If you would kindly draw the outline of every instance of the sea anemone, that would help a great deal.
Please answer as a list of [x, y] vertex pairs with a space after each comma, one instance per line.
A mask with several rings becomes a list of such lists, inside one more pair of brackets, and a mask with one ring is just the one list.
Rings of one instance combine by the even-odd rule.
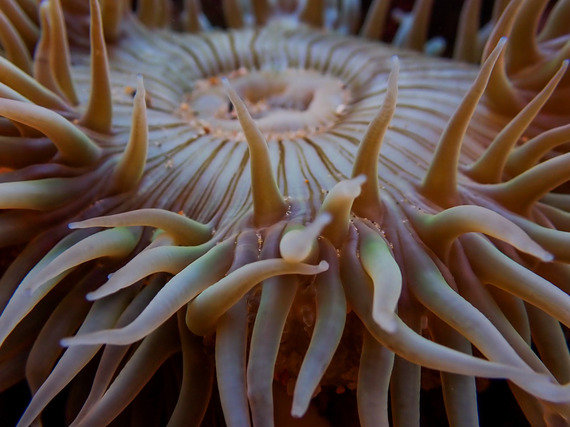
[[[441, 389], [449, 426], [478, 426], [477, 378], [505, 378], [528, 423], [534, 426], [570, 426], [570, 357], [565, 335], [570, 322], [570, 197], [566, 183], [570, 177], [570, 73], [566, 73], [570, 48], [570, 1], [522, 0], [496, 2], [489, 22], [479, 28], [481, 1], [465, 0], [453, 49], [437, 38], [427, 39], [432, 0], [418, 0], [410, 13], [391, 11], [400, 24], [391, 46], [380, 43], [390, 10], [388, 0], [373, 0], [362, 18], [360, 1], [226, 0], [208, 20], [197, 1], [139, 0], [134, 9], [128, 0], [0, 0], [0, 221], [3, 274], [0, 285], [0, 385], [5, 423], [77, 426], [136, 425], [263, 427], [304, 420], [310, 425], [419, 426], [421, 384]], [[338, 400], [338, 396], [355, 396], [357, 410], [350, 410], [349, 398]], [[450, 51], [454, 60], [432, 57]], [[21, 396], [22, 383], [32, 397]], [[340, 401], [335, 416], [328, 410]]]

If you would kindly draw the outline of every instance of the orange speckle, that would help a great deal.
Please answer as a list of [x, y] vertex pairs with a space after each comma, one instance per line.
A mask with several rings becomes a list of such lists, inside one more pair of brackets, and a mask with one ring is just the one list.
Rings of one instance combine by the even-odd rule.
[[215, 76], [207, 78], [210, 85], [219, 85], [221, 82], [220, 78]]

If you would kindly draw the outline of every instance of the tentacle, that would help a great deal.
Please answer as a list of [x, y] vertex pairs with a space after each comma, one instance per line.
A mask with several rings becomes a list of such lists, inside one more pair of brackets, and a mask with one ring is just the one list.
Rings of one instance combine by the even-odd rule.
[[570, 211], [570, 196], [566, 194], [560, 193], [553, 193], [555, 192], [544, 195], [541, 200], [542, 201], [550, 205], [566, 211]]
[[[163, 363], [171, 356], [180, 350], [180, 343], [175, 318], [170, 318], [144, 339], [119, 373], [103, 396], [93, 407], [81, 421], [81, 427], [94, 427], [109, 424], [135, 397]], [[72, 349], [83, 349], [83, 345]]]
[[19, 93], [26, 98], [38, 105], [52, 110], [65, 112], [70, 110], [71, 107], [56, 94], [41, 84], [32, 77], [24, 72], [11, 62], [2, 56], [0, 56], [0, 81]]
[[[262, 284], [262, 294], [252, 333], [247, 370], [247, 393], [252, 415], [253, 425], [273, 426], [273, 401], [272, 388], [275, 365], [282, 333], [288, 315], [297, 291], [298, 281], [294, 276], [278, 276], [265, 280]], [[281, 234], [281, 228], [270, 230], [266, 238], [260, 255], [261, 259], [273, 258], [278, 255], [278, 244]]]
[[332, 221], [323, 229], [322, 234], [325, 237], [338, 249], [346, 237], [349, 226], [349, 220], [353, 202], [360, 193], [362, 184], [367, 180], [362, 174], [355, 178], [337, 183], [330, 191], [323, 202], [319, 211], [320, 214], [327, 213], [331, 215]]
[[534, 204], [545, 195], [558, 186], [566, 182], [570, 179], [570, 153], [565, 153], [545, 161], [537, 165], [506, 182], [478, 187], [479, 191], [491, 197], [512, 211], [528, 215]]
[[482, 284], [473, 272], [461, 244], [456, 243], [451, 256], [450, 270], [456, 279], [459, 293], [471, 303], [489, 319], [524, 361], [529, 366], [535, 371], [550, 375], [548, 370], [530, 347], [530, 328], [527, 321], [521, 328], [521, 322], [516, 322], [513, 316], [517, 311], [513, 309], [505, 313], [501, 308], [498, 303]]
[[227, 241], [210, 250], [171, 279], [160, 291], [152, 301], [138, 317], [130, 324], [119, 329], [105, 330], [63, 339], [61, 343], [65, 346], [86, 345], [98, 343], [116, 344], [121, 345], [130, 344], [141, 339], [156, 329], [188, 302], [221, 278], [229, 267], [234, 245], [233, 241]]
[[79, 102], [73, 86], [73, 82], [71, 76], [71, 64], [67, 33], [62, 10], [60, 0], [49, 0], [50, 22], [49, 28], [50, 36], [50, 54], [49, 61], [58, 85], [62, 90], [69, 102], [73, 105], [77, 105]]
[[355, 199], [352, 210], [358, 215], [378, 222], [381, 218], [382, 207], [378, 191], [379, 186], [378, 177], [378, 159], [380, 152], [382, 141], [395, 112], [397, 99], [398, 87], [399, 63], [399, 59], [395, 56], [390, 59], [391, 68], [388, 80], [388, 85], [385, 97], [382, 106], [377, 114], [371, 121], [359, 145], [352, 171], [352, 179], [362, 175], [366, 176], [366, 180], [362, 185], [361, 194]]
[[49, 178], [25, 181], [4, 182], [0, 183], [0, 209], [27, 209], [37, 211], [52, 211], [67, 204], [72, 200], [84, 193], [85, 189], [100, 172], [68, 178]]
[[[515, 115], [524, 103], [520, 95], [507, 74], [505, 56], [505, 49], [499, 56], [492, 72], [484, 95], [486, 99], [490, 101], [492, 107], [497, 107], [504, 114]], [[483, 51], [482, 58], [482, 62], [487, 59], [501, 38], [509, 36], [511, 32], [516, 17], [523, 0], [513, 0], [509, 2], [491, 33]], [[498, 0], [495, 5], [499, 4]]]
[[[99, 344], [67, 349], [50, 375], [37, 391], [18, 423], [18, 427], [24, 427], [30, 425], [46, 406], [78, 373], [95, 355], [101, 347]], [[78, 332], [85, 333], [102, 328], [111, 327], [127, 305], [129, 297], [128, 293], [120, 293], [108, 299], [94, 304]]]
[[[565, 44], [553, 54], [549, 55], [542, 61], [532, 66], [516, 75], [517, 85], [520, 89], [535, 91], [546, 85], [551, 78], [561, 67], [565, 67], [568, 62], [568, 58], [570, 55], [570, 40], [567, 40]], [[557, 103], [554, 99], [549, 102], [551, 110], [561, 112], [567, 111], [566, 107], [562, 99]], [[564, 78], [560, 84], [561, 89], [569, 86]], [[563, 94], [563, 90], [559, 93]]]
[[[105, 184], [105, 180], [98, 180], [90, 181], [93, 185], [81, 193], [75, 198], [70, 199], [68, 203], [51, 211], [46, 212], [19, 210], [10, 210], [0, 213], [0, 227], [1, 233], [0, 246], [5, 247], [25, 243], [46, 232], [50, 232], [54, 229], [62, 229], [60, 223], [77, 214], [90, 204]], [[113, 204], [116, 198], [110, 198], [95, 206], [93, 212], [103, 213], [108, 206]], [[95, 173], [96, 177], [100, 175], [104, 176], [108, 169], [104, 167]]]
[[118, 162], [111, 178], [111, 193], [116, 193], [125, 192], [136, 188], [140, 181], [144, 172], [147, 159], [148, 141], [148, 133], [147, 114], [145, 96], [145, 91], [142, 76], [138, 77], [136, 94], [133, 103], [133, 112], [130, 137], [123, 153]]
[[567, 25], [567, 21], [570, 16], [570, 2], [567, 0], [559, 0], [554, 6], [552, 10], [549, 14], [544, 25], [537, 38], [538, 42], [542, 41], [551, 40], [563, 36], [568, 33]]
[[190, 246], [203, 243], [210, 239], [212, 234], [211, 227], [197, 222], [180, 214], [161, 209], [146, 208], [148, 209], [140, 209], [107, 216], [90, 218], [84, 221], [69, 223], [71, 229], [95, 227], [147, 226], [161, 229], [173, 237], [178, 244]]
[[73, 165], [83, 166], [91, 164], [98, 160], [101, 154], [101, 149], [82, 132], [59, 114], [47, 108], [23, 102], [5, 99], [0, 99], [0, 115], [38, 130], [51, 139], [58, 149], [62, 162]]
[[104, 276], [104, 271], [93, 271], [85, 273], [77, 284], [69, 291], [53, 311], [39, 333], [29, 354], [26, 364], [26, 379], [32, 394], [35, 394], [42, 384], [48, 377], [60, 356], [63, 349], [59, 346], [54, 346], [53, 343], [70, 334], [75, 332], [81, 325], [90, 308], [91, 304], [84, 299], [85, 292]]
[[[14, 90], [3, 83], [0, 83], [0, 97], [3, 98], [10, 99], [23, 102], [31, 102], [29, 100]], [[12, 135], [8, 132], [2, 133], [7, 137], [15, 137], [18, 135]], [[14, 124], [13, 126], [21, 130], [21, 125], [18, 126]], [[7, 119], [3, 119], [7, 121]], [[20, 130], [20, 134], [22, 133]]]
[[523, 368], [492, 362], [464, 354], [438, 344], [419, 335], [410, 329], [397, 317], [397, 331], [389, 335], [379, 327], [372, 319], [372, 297], [371, 292], [372, 286], [360, 267], [359, 262], [355, 255], [356, 239], [352, 231], [352, 237], [343, 248], [341, 252], [341, 276], [348, 302], [371, 334], [380, 342], [397, 354], [418, 365], [442, 371], [467, 375], [481, 376], [491, 378], [508, 378], [529, 392], [546, 400], [563, 402], [567, 401], [570, 391], [565, 387], [550, 382], [550, 377], [535, 373]]
[[546, 155], [552, 150], [559, 146], [570, 141], [570, 125], [564, 125], [541, 133], [532, 139], [527, 141], [523, 144], [516, 147], [509, 153], [505, 166], [506, 172], [511, 175], [518, 175], [531, 168], [535, 165]]
[[[390, 394], [392, 415], [392, 419], [394, 427], [419, 427], [421, 418], [420, 409], [421, 375], [422, 367], [413, 363], [395, 354], [390, 385]], [[422, 326], [422, 314], [418, 303], [415, 301], [413, 305], [407, 306], [403, 305], [399, 311], [402, 321], [417, 334], [421, 334]]]
[[244, 25], [241, 7], [238, 1], [234, 0], [225, 0], [222, 2], [222, 6], [225, 19], [229, 28], [242, 28]]
[[105, 0], [101, 0], [101, 16], [105, 41], [114, 42], [119, 38], [121, 23], [128, 9], [128, 2], [123, 1]]
[[397, 305], [401, 295], [402, 285], [402, 275], [399, 266], [395, 260], [389, 245], [379, 231], [371, 229], [360, 221], [355, 221], [355, 225], [360, 235], [359, 253], [362, 265], [364, 269], [371, 279], [373, 283], [373, 309], [372, 316], [379, 326], [388, 332], [394, 332], [396, 325], [395, 321]]
[[20, 6], [19, 4], [12, 0], [0, 0], [0, 8], [12, 23], [25, 42], [29, 51], [32, 52], [36, 44], [39, 37], [39, 30], [36, 24], [31, 20]]
[[7, 17], [4, 12], [0, 11], [0, 43], [4, 49], [6, 58], [13, 64], [29, 75], [32, 75], [32, 61], [31, 56], [26, 46], [24, 41], [16, 29]]
[[433, 0], [419, 0], [414, 3], [413, 11], [408, 14], [398, 11], [393, 17], [399, 21], [400, 25], [392, 43], [396, 46], [413, 50], [422, 51], [426, 42], [428, 32], [429, 22], [433, 5]]
[[142, 231], [137, 229], [133, 230], [126, 228], [116, 228], [96, 233], [75, 244], [55, 258], [40, 271], [26, 280], [26, 285], [22, 284], [23, 289], [30, 293], [34, 293], [46, 283], [53, 279], [86, 262], [103, 257], [118, 258], [123, 258], [132, 252], [139, 240]]
[[319, 245], [321, 258], [329, 264], [329, 269], [318, 275], [315, 280], [316, 296], [316, 319], [312, 337], [299, 372], [295, 386], [291, 414], [295, 417], [300, 417], [306, 412], [313, 394], [317, 388], [326, 369], [329, 365], [343, 333], [347, 309], [346, 302], [339, 276], [337, 254], [335, 248], [323, 238]]
[[[539, 62], [541, 57], [540, 51], [536, 39], [536, 34], [539, 20], [546, 5], [546, 0], [540, 0], [531, 2], [527, 1], [523, 3], [516, 16], [510, 38], [512, 48], [508, 48], [508, 58], [507, 67], [509, 74], [513, 73], [530, 64]], [[520, 49], [523, 45], [526, 49]]]
[[462, 205], [449, 208], [434, 215], [425, 214], [412, 208], [407, 210], [408, 216], [424, 242], [444, 260], [448, 259], [450, 250], [453, 243], [459, 236], [471, 232], [479, 232], [506, 242], [523, 252], [530, 254], [543, 261], [553, 261], [553, 256], [541, 247], [520, 228], [500, 214], [480, 206], [470, 205]]
[[251, 179], [252, 193], [254, 209], [254, 223], [257, 225], [268, 225], [282, 218], [287, 210], [287, 205], [277, 186], [273, 172], [271, 169], [271, 163], [265, 139], [255, 124], [244, 103], [235, 91], [226, 79], [222, 80], [228, 96], [236, 110], [238, 118], [242, 127], [248, 143], [250, 157]]
[[565, 61], [558, 71], [540, 93], [524, 107], [510, 123], [506, 125], [475, 163], [470, 166], [465, 172], [469, 176], [479, 182], [484, 183], [495, 183], [500, 181], [503, 174], [504, 168], [509, 154], [514, 146], [543, 106], [548, 100], [565, 73], [568, 67], [568, 61]]
[[570, 296], [528, 269], [512, 260], [497, 249], [483, 237], [471, 234], [461, 237], [465, 241], [464, 249], [475, 272], [482, 281], [490, 283], [511, 293], [518, 296], [543, 310], [566, 325], [570, 325], [570, 313], [568, 309], [570, 305]]
[[[520, 298], [499, 288], [486, 286], [484, 289], [490, 294], [492, 298], [508, 320], [520, 335], [523, 340], [530, 346], [531, 341], [531, 335], [530, 324], [525, 306], [525, 302]], [[520, 260], [517, 253], [510, 248], [503, 248], [503, 252], [510, 252], [508, 256]], [[477, 278], [481, 285], [485, 284], [481, 280]], [[472, 271], [471, 267], [468, 268]]]
[[[243, 298], [222, 315], [216, 325], [216, 349], [215, 353], [217, 378], [221, 404], [223, 409], [226, 424], [230, 427], [251, 427], [247, 397], [246, 374], [246, 364], [248, 325], [247, 315], [248, 315], [247, 301]], [[245, 232], [238, 236], [234, 260], [229, 271], [231, 272], [258, 259], [258, 238], [255, 232]]]
[[209, 26], [207, 20], [205, 16], [202, 12], [200, 6], [200, 2], [197, 0], [184, 0], [184, 7], [182, 23], [184, 30], [189, 32], [194, 33], [205, 30]]
[[[6, 338], [20, 321], [26, 317], [38, 303], [63, 277], [63, 275], [45, 283], [31, 295], [28, 291], [24, 291], [24, 288], [30, 284], [32, 278], [48, 264], [60, 254], [90, 233], [80, 232], [78, 233], [72, 233], [64, 238], [59, 242], [41, 259], [29, 271], [29, 272], [22, 281], [19, 287], [15, 289], [13, 294], [9, 300], [0, 317], [0, 344], [2, 344]], [[10, 275], [3, 278], [8, 280]], [[12, 275], [17, 273], [9, 271]]]
[[243, 266], [229, 274], [202, 292], [188, 304], [186, 319], [188, 328], [197, 335], [205, 335], [212, 332], [218, 319], [232, 306], [238, 301], [257, 284], [269, 278], [285, 275], [315, 275], [327, 270], [328, 266], [327, 261], [322, 261], [316, 266], [299, 263], [293, 263], [280, 259], [264, 259]]
[[554, 260], [561, 262], [570, 262], [570, 232], [542, 226], [517, 215], [512, 215], [509, 219], [520, 227], [535, 241], [554, 255]]
[[[91, 409], [102, 397], [115, 376], [122, 361], [131, 348], [131, 346], [106, 346], [103, 350], [91, 387], [89, 394], [82, 407], [69, 427], [78, 427], [85, 416]], [[121, 314], [114, 327], [122, 327], [132, 322], [143, 310], [150, 302], [164, 284], [165, 280], [163, 276], [157, 275], [151, 279], [149, 283], [141, 289]]]
[[399, 234], [401, 243], [405, 248], [408, 255], [405, 260], [406, 274], [410, 289], [420, 302], [441, 319], [458, 331], [469, 340], [490, 360], [496, 361], [517, 367], [526, 368], [527, 366], [499, 332], [485, 316], [464, 299], [448, 284], [441, 271], [428, 254], [425, 247], [416, 242], [410, 232], [403, 231]]
[[385, 23], [388, 15], [390, 2], [385, 0], [374, 0], [371, 4], [365, 18], [364, 22], [360, 31], [360, 35], [373, 40], [381, 38], [384, 32]]
[[22, 381], [24, 377], [25, 366], [27, 357], [29, 352], [29, 346], [21, 347], [20, 345], [20, 351], [15, 356], [12, 351], [8, 360], [2, 360], [0, 367], [0, 391], [4, 392]]
[[558, 382], [563, 384], [570, 383], [570, 356], [563, 331], [559, 323], [554, 319], [535, 307], [527, 303], [527, 310], [533, 333], [533, 342], [536, 346], [542, 360], [552, 373]]
[[301, 262], [309, 259], [314, 255], [317, 248], [317, 239], [323, 230], [331, 221], [331, 215], [327, 212], [323, 212], [317, 216], [312, 223], [303, 228], [296, 227], [290, 230], [286, 229], [279, 245], [280, 254], [283, 259], [288, 262]]
[[54, 145], [46, 138], [4, 137], [0, 136], [0, 166], [15, 169], [24, 168], [31, 165], [47, 162], [56, 152]]
[[253, 12], [254, 14], [256, 25], [261, 26], [267, 23], [268, 20], [271, 13], [271, 5], [268, 0], [251, 0]]
[[[477, 406], [477, 392], [475, 382], [475, 378], [446, 372], [440, 372], [445, 407], [449, 425], [453, 427], [475, 427], [479, 426], [479, 420]], [[428, 326], [434, 340], [441, 344], [467, 354], [472, 354], [471, 344], [466, 339], [436, 316], [430, 316], [428, 322]]]
[[128, 263], [123, 267], [114, 273], [110, 275], [109, 280], [94, 291], [87, 294], [86, 298], [91, 301], [100, 299], [131, 285], [144, 278], [158, 272], [165, 272], [175, 275], [204, 254], [213, 247], [213, 244], [209, 243], [194, 247], [160, 246], [145, 250], [138, 254]]
[[214, 365], [210, 357], [203, 351], [201, 338], [190, 333], [186, 327], [184, 317], [183, 311], [179, 311], [177, 315], [178, 327], [182, 349], [182, 358], [183, 371], [181, 388], [178, 400], [175, 408], [166, 427], [182, 427], [190, 425], [200, 425], [207, 410], [213, 388], [214, 372]]
[[479, 26], [479, 19], [481, 12], [481, 0], [467, 0], [462, 7], [457, 30], [457, 34], [453, 54], [453, 58], [457, 60], [469, 62], [475, 62], [479, 59], [480, 53], [478, 50], [478, 42], [477, 38]]
[[[94, 130], [101, 133], [109, 133], [112, 125], [112, 111], [113, 105], [111, 93], [110, 74], [107, 54], [107, 50], [104, 38], [103, 20], [98, 2], [94, 0], [90, 0], [90, 15], [91, 19], [90, 26], [91, 66], [91, 91], [88, 106], [78, 122], [83, 126]], [[124, 5], [124, 1], [108, 2], [107, 0], [106, 5], [113, 4], [120, 5]]]
[[[18, 255], [6, 270], [0, 280], [0, 309], [4, 310], [7, 304], [24, 278], [40, 263], [44, 266], [62, 251], [66, 248], [80, 240], [86, 236], [95, 232], [89, 230], [69, 233], [65, 226], [50, 228], [49, 233], [45, 233], [33, 239], [20, 251]], [[73, 241], [67, 241], [64, 247], [59, 247], [58, 251], [51, 254], [50, 258], [42, 261], [48, 252], [56, 248], [58, 243], [69, 235], [73, 235]]]
[[138, 4], [136, 12], [138, 20], [146, 26], [150, 28], [157, 28], [164, 27], [170, 16], [170, 2], [150, 0], [143, 0]]
[[312, 26], [319, 28], [323, 27], [325, 22], [325, 0], [313, 0], [310, 5], [307, 1], [300, 15], [300, 20], [305, 23]]
[[[507, 3], [506, 6], [498, 18], [486, 43], [481, 59], [482, 64], [489, 56], [501, 38], [510, 36], [515, 18], [523, 0], [511, 0], [503, 3]], [[494, 5], [494, 13], [496, 7], [502, 2], [496, 1]]]
[[362, 427], [389, 427], [388, 412], [388, 392], [394, 359], [394, 353], [389, 350], [376, 341], [367, 331], [364, 331], [363, 343], [359, 371], [357, 394], [357, 399], [359, 418]]
[[506, 39], [501, 39], [492, 53], [482, 66], [475, 81], [450, 119], [437, 145], [434, 155], [420, 189], [421, 193], [429, 199], [445, 207], [456, 204], [458, 198], [457, 189], [457, 175], [459, 156], [464, 136], [472, 116], [484, 91], [493, 68], [506, 43]]

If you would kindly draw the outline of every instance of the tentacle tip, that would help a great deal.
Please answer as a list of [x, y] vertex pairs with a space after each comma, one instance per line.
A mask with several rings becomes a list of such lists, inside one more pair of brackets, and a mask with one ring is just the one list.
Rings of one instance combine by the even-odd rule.
[[310, 248], [303, 244], [299, 245], [298, 239], [296, 235], [301, 234], [297, 230], [293, 230], [285, 235], [281, 240], [279, 247], [280, 253], [282, 258], [286, 261], [292, 263], [297, 263], [301, 262], [306, 259], [310, 252]]
[[307, 410], [308, 406], [308, 404], [302, 403], [297, 403], [293, 402], [293, 405], [291, 411], [291, 416], [294, 418], [302, 418], [305, 414]]
[[72, 337], [68, 337], [60, 340], [60, 344], [61, 346], [66, 348], [71, 346], [75, 344], [74, 342], [74, 338]]
[[397, 54], [395, 54], [390, 57], [390, 64], [392, 68], [395, 67], [399, 66], [400, 62], [399, 57]]
[[62, 338], [60, 341], [60, 345], [63, 347], [68, 347], [80, 345], [100, 345], [105, 343], [101, 341], [95, 337], [91, 337], [92, 334], [97, 334], [96, 332], [94, 333], [86, 333], [82, 335], [77, 335], [69, 337]]
[[350, 181], [352, 181], [356, 184], [360, 186], [364, 184], [367, 180], [367, 178], [365, 174], [359, 174]]
[[362, 185], [366, 182], [367, 178], [365, 174], [360, 174], [348, 180], [340, 181], [335, 185], [331, 191], [331, 193], [335, 192], [336, 194], [341, 195], [352, 200], [360, 195], [362, 189]]
[[80, 228], [79, 222], [72, 222], [68, 224], [68, 228], [71, 229], [76, 229]]
[[137, 92], [139, 91], [143, 91], [144, 89], [144, 79], [143, 75], [139, 73], [138, 75], [137, 73]]
[[234, 91], [227, 77], [222, 77], [220, 80], [224, 88], [228, 94], [228, 97], [230, 93]]
[[228, 97], [234, 106], [239, 99], [239, 97], [230, 83], [227, 77], [222, 77], [220, 80]]
[[94, 301], [100, 298], [100, 297], [96, 291], [92, 292], [90, 292], [85, 295], [86, 300], [89, 301]]
[[497, 43], [496, 47], [499, 47], [497, 48], [502, 49], [504, 47], [508, 40], [508, 37], [506, 36], [502, 36]]
[[439, 56], [443, 56], [448, 44], [446, 40], [442, 37], [436, 36], [427, 41], [424, 46], [424, 53], [428, 56], [432, 56], [436, 57]]
[[321, 270], [318, 272], [323, 272], [328, 270], [329, 266], [329, 265], [327, 261], [322, 260], [318, 265], [319, 270]]

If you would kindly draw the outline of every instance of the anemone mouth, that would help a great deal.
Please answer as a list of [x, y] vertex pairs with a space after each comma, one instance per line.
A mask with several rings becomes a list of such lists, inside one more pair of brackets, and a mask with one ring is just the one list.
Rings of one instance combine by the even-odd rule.
[[[228, 76], [231, 84], [246, 104], [248, 110], [268, 140], [288, 139], [306, 136], [331, 129], [346, 111], [346, 106], [352, 99], [351, 93], [340, 79], [323, 75], [317, 71], [292, 69], [256, 71], [248, 72], [246, 68], [240, 68]], [[225, 136], [236, 139], [241, 132], [241, 139], [245, 140], [232, 104], [228, 102], [219, 77], [212, 77], [196, 81], [194, 90], [185, 96], [185, 101], [180, 108], [184, 118], [189, 121], [198, 121], [203, 127], [211, 130], [217, 136]]]
[[[566, 424], [570, 416], [570, 357], [563, 333], [570, 323], [568, 195], [551, 191], [569, 180], [568, 121], [567, 32], [560, 17], [569, 16], [568, 2], [561, 1], [536, 40], [533, 26], [544, 5], [534, 1], [500, 2], [485, 48], [476, 40], [476, 2], [466, 2], [462, 24], [468, 23], [455, 57], [465, 59], [482, 50], [481, 66], [436, 59], [347, 36], [317, 30], [298, 21], [349, 32], [358, 27], [358, 13], [345, 1], [341, 13], [327, 2], [295, 8], [290, 2], [254, 2], [251, 9], [260, 27], [185, 35], [157, 29], [169, 20], [169, 2], [141, 2], [136, 20], [121, 2], [61, 2], [54, 0], [37, 5], [9, 0], [0, 4], [0, 37], [7, 59], [0, 56], [0, 161], [7, 169], [0, 176], [2, 246], [27, 243], [0, 280], [0, 357], [3, 389], [25, 377], [33, 396], [18, 425], [30, 425], [62, 389], [89, 389], [79, 404], [69, 403], [70, 425], [107, 425], [122, 413], [167, 414], [169, 425], [200, 425], [209, 402], [215, 377], [225, 421], [229, 426], [274, 425], [274, 400], [287, 400], [272, 388], [281, 383], [290, 395], [287, 412], [293, 417], [313, 416], [312, 396], [323, 387], [356, 389], [359, 422], [364, 426], [389, 425], [389, 399], [393, 426], [418, 424], [421, 366], [439, 370], [449, 423], [459, 426], [478, 424], [475, 376], [508, 379], [527, 418], [535, 425]], [[394, 42], [406, 48], [421, 46], [430, 2], [419, 1], [411, 15], [400, 15], [403, 30]], [[153, 378], [163, 378], [169, 402], [155, 410], [137, 406], [139, 392]], [[188, 1], [178, 26], [199, 29], [205, 21], [196, 2]], [[361, 31], [370, 38], [384, 19], [382, 2], [374, 2]], [[81, 35], [88, 20], [90, 52], [68, 49], [66, 31]], [[223, 9], [231, 26], [241, 27], [246, 20], [237, 2], [227, 1]], [[520, 46], [528, 46], [529, 57], [521, 56]], [[85, 366], [96, 366], [93, 376]]]

